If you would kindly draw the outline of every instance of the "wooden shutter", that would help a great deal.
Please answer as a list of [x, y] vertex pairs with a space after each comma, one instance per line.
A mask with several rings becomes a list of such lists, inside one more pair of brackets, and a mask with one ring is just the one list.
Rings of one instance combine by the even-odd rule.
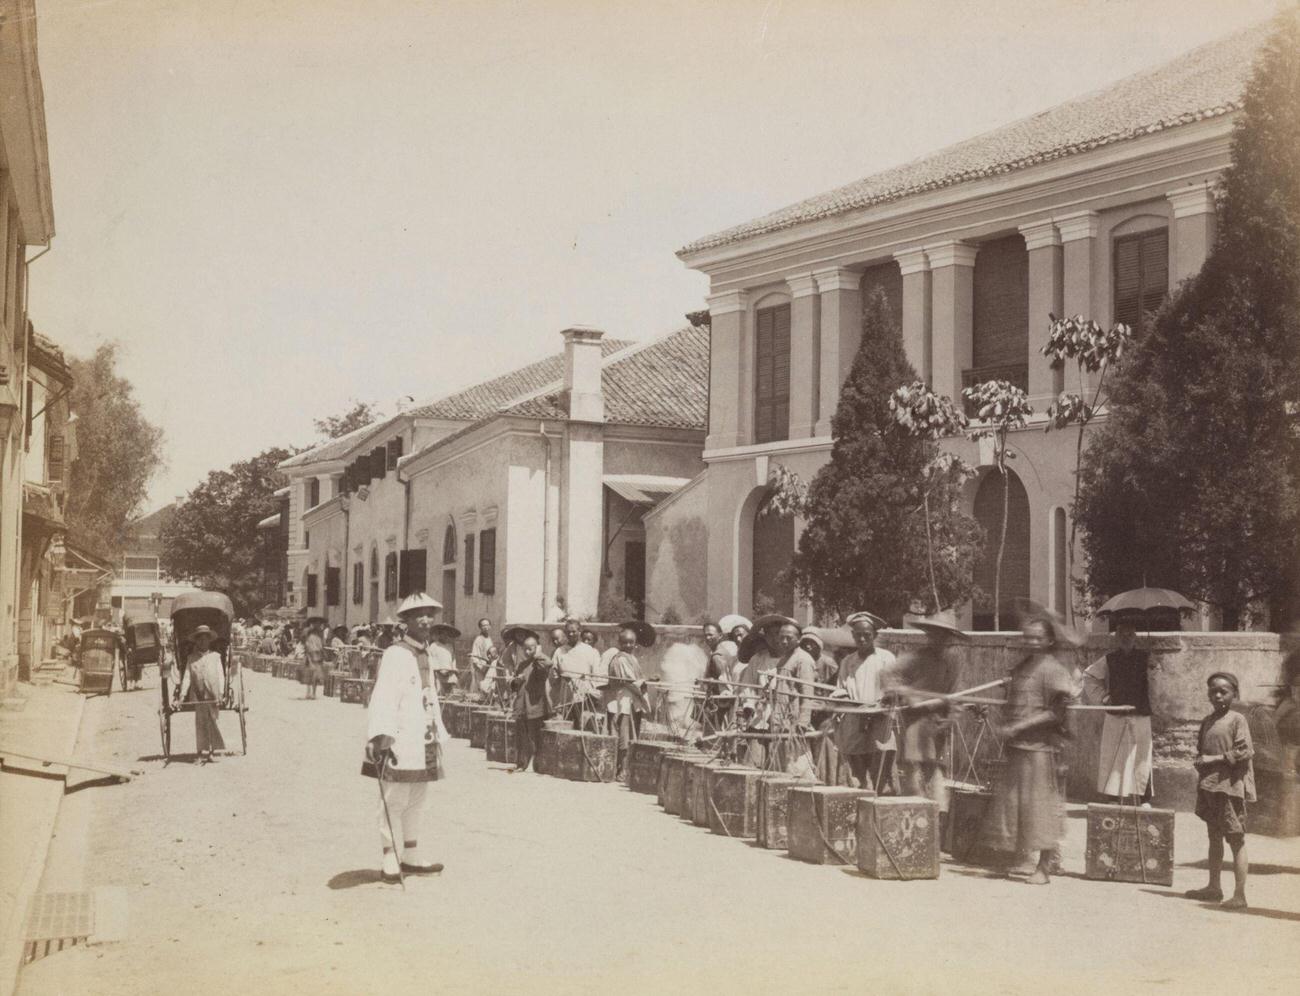
[[399, 436], [388, 443], [386, 449], [387, 470], [395, 470], [398, 462], [402, 455], [403, 445], [402, 437]]
[[65, 444], [64, 435], [54, 434], [49, 437], [47, 464], [47, 478], [50, 483], [62, 482], [64, 478]]
[[384, 589], [384, 597], [386, 601], [390, 601], [397, 597], [399, 589], [398, 566], [398, 557], [396, 552], [389, 552], [385, 558]]
[[777, 307], [762, 309], [757, 313], [755, 341], [755, 393], [754, 430], [755, 442], [760, 443], [787, 439], [789, 432], [790, 353], [790, 305], [782, 305]]
[[1115, 239], [1113, 251], [1113, 263], [1114, 321], [1128, 324], [1136, 329], [1142, 327], [1147, 314], [1159, 308], [1168, 290], [1168, 233], [1166, 228]]
[[337, 567], [326, 567], [325, 593], [327, 606], [337, 606], [341, 604], [341, 569]]
[[485, 594], [495, 594], [495, 549], [496, 529], [483, 529], [479, 535], [479, 592]]
[[463, 590], [466, 595], [472, 595], [474, 591], [475, 565], [475, 534], [467, 534], [464, 540], [464, 569]]
[[316, 574], [309, 573], [306, 578], [307, 584], [307, 590], [306, 594], [307, 602], [307, 606], [310, 608], [317, 606], [317, 586], [318, 578]]
[[403, 550], [401, 557], [399, 595], [403, 597], [419, 591], [427, 591], [427, 567], [426, 563], [427, 551], [423, 548]]
[[364, 599], [364, 564], [359, 561], [353, 565], [352, 598], [353, 604], [359, 605], [363, 603]]
[[645, 596], [646, 543], [639, 541], [627, 541], [624, 547], [624, 592], [626, 599], [637, 604], [638, 610], [642, 610]]
[[386, 475], [387, 464], [386, 447], [381, 446], [373, 449], [370, 455], [370, 475], [372, 479], [383, 479]]
[[[1028, 258], [1023, 239], [1020, 234], [980, 244], [973, 271], [972, 367], [1027, 365], [1029, 316], [1028, 309]], [[994, 373], [1002, 379], [1014, 379], [1001, 374]], [[1035, 318], [1047, 321], [1045, 315]]]

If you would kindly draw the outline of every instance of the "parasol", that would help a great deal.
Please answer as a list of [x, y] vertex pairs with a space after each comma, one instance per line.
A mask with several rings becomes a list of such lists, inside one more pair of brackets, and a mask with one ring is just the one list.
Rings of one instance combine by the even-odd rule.
[[1196, 607], [1190, 600], [1178, 593], [1169, 589], [1156, 587], [1142, 587], [1118, 594], [1107, 600], [1097, 611], [1097, 615], [1119, 614], [1126, 612], [1144, 613], [1157, 610], [1172, 610], [1182, 613], [1193, 613]]

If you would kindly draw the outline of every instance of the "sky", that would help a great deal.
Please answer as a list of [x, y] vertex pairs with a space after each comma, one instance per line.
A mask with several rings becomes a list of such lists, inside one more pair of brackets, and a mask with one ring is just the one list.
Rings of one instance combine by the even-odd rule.
[[432, 398], [562, 349], [560, 329], [590, 323], [619, 338], [646, 339], [682, 326], [684, 313], [704, 306], [708, 280], [679, 262], [674, 251], [694, 239], [1069, 99], [1270, 16], [1280, 0], [802, 0], [447, 2], [377, 0], [36, 0], [57, 235], [52, 250], [30, 269], [30, 315], [39, 330], [80, 356], [113, 339], [146, 416], [166, 431], [166, 466], [150, 485], [150, 509], [186, 493], [209, 473], [275, 445], [313, 443], [313, 421], [364, 399], [392, 414], [401, 396]]

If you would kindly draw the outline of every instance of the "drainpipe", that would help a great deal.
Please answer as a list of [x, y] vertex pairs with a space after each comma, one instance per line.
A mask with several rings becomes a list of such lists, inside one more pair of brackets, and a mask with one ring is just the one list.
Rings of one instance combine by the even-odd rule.
[[349, 606], [353, 604], [352, 599], [349, 557], [350, 553], [350, 495], [344, 495], [341, 504], [345, 519], [345, 541], [342, 562], [343, 577], [340, 588], [348, 593], [343, 598], [343, 626], [349, 626]]
[[551, 437], [546, 433], [544, 422], [539, 422], [539, 434], [544, 442], [545, 450], [543, 554], [542, 562], [543, 574], [541, 621], [545, 622], [547, 610], [554, 599], [551, 583], [551, 571], [555, 561], [556, 540], [553, 536], [553, 528], [558, 516], [558, 510], [553, 514], [551, 492], [552, 454]]

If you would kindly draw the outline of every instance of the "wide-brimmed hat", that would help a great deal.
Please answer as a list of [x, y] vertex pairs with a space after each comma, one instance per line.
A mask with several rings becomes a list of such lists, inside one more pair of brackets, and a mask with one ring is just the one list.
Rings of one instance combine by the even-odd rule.
[[824, 651], [825, 646], [825, 642], [821, 636], [811, 628], [804, 630], [800, 637], [799, 643], [810, 642], [816, 645], [818, 656]]
[[851, 627], [855, 622], [864, 621], [870, 622], [873, 627], [877, 631], [886, 627], [887, 623], [884, 619], [869, 611], [863, 610], [852, 613], [845, 620], [847, 626]]
[[1022, 626], [1032, 622], [1040, 622], [1048, 626], [1052, 634], [1053, 644], [1078, 648], [1085, 643], [1085, 638], [1074, 630], [1059, 613], [1031, 599], [1019, 597], [1016, 601], [1016, 609]]
[[442, 622], [438, 622], [433, 625], [431, 629], [432, 633], [445, 635], [448, 639], [458, 639], [461, 635], [461, 631], [453, 625]]
[[733, 613], [724, 616], [718, 621], [719, 629], [729, 637], [736, 627], [743, 626], [748, 629], [752, 629], [753, 625], [750, 620], [742, 615]]
[[822, 642], [823, 646], [835, 649], [853, 649], [856, 645], [850, 630], [845, 627], [837, 627], [831, 628], [810, 626], [805, 628], [801, 638], [814, 635]]
[[619, 623], [619, 630], [630, 629], [635, 632], [638, 645], [647, 648], [653, 646], [657, 639], [657, 635], [654, 626], [648, 622], [636, 620], [632, 620]]
[[969, 636], [958, 625], [955, 613], [952, 609], [944, 609], [923, 618], [912, 620], [911, 625], [926, 632], [941, 633], [958, 639], [969, 640]]
[[424, 592], [420, 591], [413, 593], [405, 598], [400, 605], [397, 612], [399, 619], [406, 613], [423, 609], [431, 609], [441, 610], [443, 605]]
[[537, 631], [530, 627], [520, 624], [511, 624], [503, 628], [501, 635], [504, 640], [517, 643], [521, 643], [530, 636], [540, 642], [540, 636]]
[[771, 626], [789, 625], [793, 625], [802, 632], [802, 627], [795, 619], [786, 615], [778, 613], [768, 613], [758, 617], [754, 620], [753, 627], [754, 631], [761, 631]]
[[205, 624], [203, 624], [196, 627], [190, 634], [191, 638], [197, 637], [201, 635], [212, 637], [216, 636], [215, 632], [210, 627]]

